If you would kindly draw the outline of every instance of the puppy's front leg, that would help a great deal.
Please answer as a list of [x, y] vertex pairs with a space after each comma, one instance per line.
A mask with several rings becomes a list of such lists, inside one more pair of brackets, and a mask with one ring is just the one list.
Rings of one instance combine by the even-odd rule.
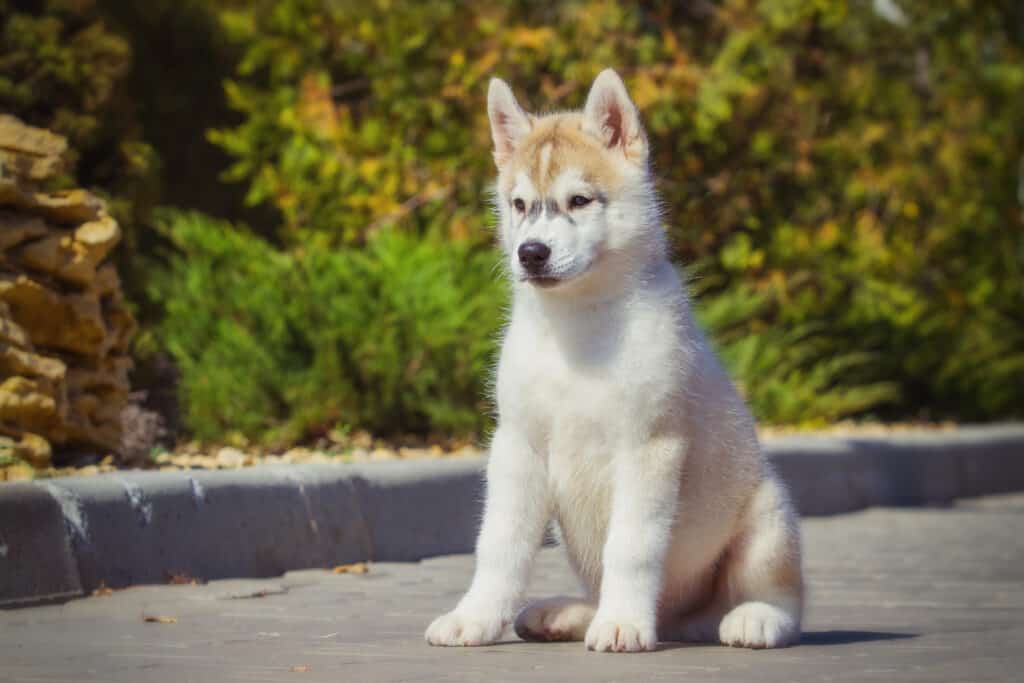
[[654, 650], [657, 643], [657, 605], [662, 583], [663, 567], [670, 542], [678, 501], [679, 485], [684, 447], [680, 439], [673, 437], [654, 438], [642, 446], [624, 451], [616, 455], [612, 508], [603, 555], [603, 566], [598, 609], [584, 639], [588, 649], [606, 652], [628, 652]]
[[527, 586], [531, 565], [550, 517], [550, 505], [547, 493], [545, 463], [515, 428], [500, 426], [495, 434], [487, 470], [487, 493], [483, 521], [477, 544], [476, 570], [470, 588], [454, 610], [434, 620], [425, 633], [426, 641], [432, 645], [455, 646], [475, 646], [494, 642], [515, 616]]

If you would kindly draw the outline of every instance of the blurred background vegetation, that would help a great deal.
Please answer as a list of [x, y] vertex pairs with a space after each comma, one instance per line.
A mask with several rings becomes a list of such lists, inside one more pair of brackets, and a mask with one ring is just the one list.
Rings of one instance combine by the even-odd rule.
[[758, 417], [765, 422], [814, 426], [844, 418], [973, 421], [1024, 416], [1024, 4], [1015, 0], [724, 0], [542, 3], [521, 1], [404, 3], [393, 0], [0, 0], [0, 109], [68, 136], [77, 158], [75, 174], [58, 182], [83, 184], [107, 196], [128, 237], [120, 250], [121, 274], [144, 329], [137, 344], [137, 385], [181, 408], [184, 430], [200, 438], [283, 444], [315, 438], [333, 429], [366, 428], [378, 434], [482, 435], [489, 422], [488, 379], [507, 296], [493, 245], [487, 190], [493, 174], [484, 100], [488, 78], [501, 74], [535, 111], [578, 107], [599, 70], [612, 65], [623, 75], [647, 122], [674, 252], [691, 273], [702, 316]]

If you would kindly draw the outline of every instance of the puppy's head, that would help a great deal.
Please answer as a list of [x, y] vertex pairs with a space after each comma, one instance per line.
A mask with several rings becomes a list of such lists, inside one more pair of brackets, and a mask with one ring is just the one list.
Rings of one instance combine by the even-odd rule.
[[608, 68], [599, 75], [592, 86], [583, 111], [538, 116], [527, 113], [518, 104], [509, 86], [499, 78], [491, 80], [488, 98], [488, 110], [499, 176], [496, 191], [502, 244], [514, 279], [530, 286], [553, 290], [570, 290], [583, 284], [600, 287], [601, 281], [621, 278], [623, 269], [640, 267], [637, 261], [662, 244], [653, 194], [648, 175], [648, 144], [637, 111], [618, 75]]

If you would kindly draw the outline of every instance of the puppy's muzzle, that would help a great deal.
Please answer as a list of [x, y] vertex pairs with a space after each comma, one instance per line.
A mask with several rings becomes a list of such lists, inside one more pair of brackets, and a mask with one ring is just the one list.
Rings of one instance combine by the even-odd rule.
[[519, 261], [526, 272], [531, 275], [538, 275], [543, 273], [546, 269], [551, 252], [551, 249], [546, 244], [536, 241], [528, 241], [519, 246], [517, 253]]

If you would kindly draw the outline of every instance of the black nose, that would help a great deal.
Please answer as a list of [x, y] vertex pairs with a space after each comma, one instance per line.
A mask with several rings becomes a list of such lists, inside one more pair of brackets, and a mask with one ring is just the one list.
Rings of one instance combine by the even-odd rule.
[[529, 271], [534, 272], [541, 270], [546, 263], [550, 255], [550, 248], [546, 245], [540, 242], [534, 241], [523, 243], [518, 249], [518, 257], [521, 265]]

